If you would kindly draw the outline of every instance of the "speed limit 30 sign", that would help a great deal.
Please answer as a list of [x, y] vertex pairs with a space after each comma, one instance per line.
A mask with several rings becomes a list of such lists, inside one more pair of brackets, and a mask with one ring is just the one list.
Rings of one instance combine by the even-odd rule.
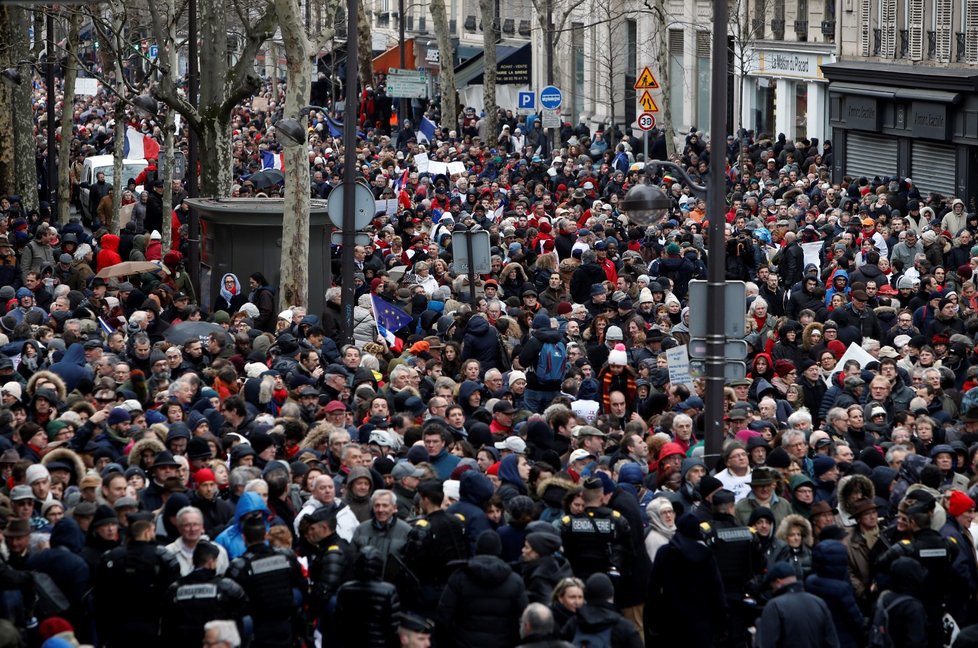
[[656, 120], [654, 115], [650, 112], [645, 112], [640, 114], [637, 120], [638, 127], [644, 131], [650, 131], [656, 126]]

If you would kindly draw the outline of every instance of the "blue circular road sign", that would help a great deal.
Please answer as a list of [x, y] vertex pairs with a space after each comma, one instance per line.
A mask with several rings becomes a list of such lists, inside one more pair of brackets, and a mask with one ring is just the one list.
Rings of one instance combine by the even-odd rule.
[[560, 107], [562, 102], [562, 94], [559, 88], [552, 86], [546, 86], [540, 93], [540, 103], [543, 108], [550, 109], [556, 109]]

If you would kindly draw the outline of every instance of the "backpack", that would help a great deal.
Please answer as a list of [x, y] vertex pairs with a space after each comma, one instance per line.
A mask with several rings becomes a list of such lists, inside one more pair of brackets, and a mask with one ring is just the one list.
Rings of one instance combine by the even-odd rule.
[[599, 631], [588, 631], [579, 626], [574, 635], [571, 643], [578, 648], [611, 648], [612, 644], [611, 637], [613, 626], [609, 625]]
[[34, 583], [36, 597], [35, 614], [41, 620], [55, 616], [63, 616], [68, 612], [71, 606], [69, 601], [60, 588], [50, 576], [43, 572], [36, 571], [31, 573]]
[[566, 346], [563, 342], [544, 342], [541, 347], [535, 370], [535, 374], [539, 382], [543, 383], [563, 381], [564, 373], [567, 361]]
[[869, 632], [869, 641], [868, 646], [871, 648], [890, 648], [894, 645], [889, 630], [889, 613], [892, 608], [899, 603], [906, 600], [910, 600], [912, 597], [908, 595], [897, 595], [891, 597], [888, 603], [884, 600], [884, 596], [880, 597], [876, 604]]

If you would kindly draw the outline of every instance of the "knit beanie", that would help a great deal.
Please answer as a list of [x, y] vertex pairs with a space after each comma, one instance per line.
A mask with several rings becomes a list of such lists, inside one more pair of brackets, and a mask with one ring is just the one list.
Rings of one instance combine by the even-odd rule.
[[608, 359], [608, 365], [627, 365], [627, 356], [624, 344], [618, 343], [609, 354]]

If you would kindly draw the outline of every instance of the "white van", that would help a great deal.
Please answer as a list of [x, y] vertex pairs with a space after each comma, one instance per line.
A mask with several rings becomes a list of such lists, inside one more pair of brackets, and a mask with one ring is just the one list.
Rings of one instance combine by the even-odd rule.
[[120, 191], [125, 187], [130, 179], [134, 179], [149, 165], [146, 159], [129, 159], [123, 160], [122, 176], [122, 182], [117, 184], [113, 182], [114, 162], [114, 155], [98, 155], [89, 157], [84, 160], [82, 176], [80, 186], [80, 197], [83, 215], [88, 219], [92, 217], [89, 211], [89, 186], [97, 182], [96, 174], [103, 171], [107, 184], [118, 186]]

